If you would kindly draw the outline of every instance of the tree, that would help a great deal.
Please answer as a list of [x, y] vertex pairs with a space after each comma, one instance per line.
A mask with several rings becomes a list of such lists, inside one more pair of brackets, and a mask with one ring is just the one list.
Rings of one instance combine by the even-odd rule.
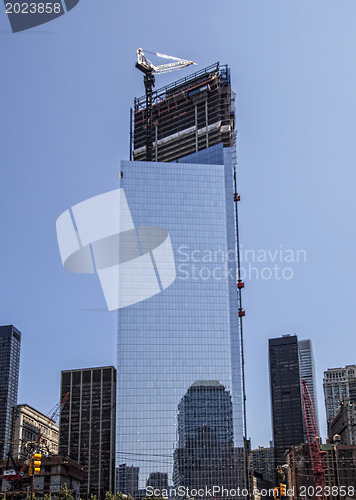
[[[68, 488], [67, 484], [65, 484], [61, 486], [58, 492], [54, 495], [52, 495], [52, 500], [54, 496], [57, 500], [74, 500], [73, 491], [68, 489]], [[47, 498], [45, 498], [46, 494], [43, 498], [43, 500], [49, 500], [51, 496], [47, 495]]]
[[129, 494], [124, 494], [120, 492], [119, 492], [115, 495], [114, 499], [117, 500], [133, 500], [133, 497]]
[[134, 500], [132, 496], [129, 494], [124, 494], [120, 492], [119, 492], [115, 495], [111, 492], [107, 492], [105, 496], [105, 500]]

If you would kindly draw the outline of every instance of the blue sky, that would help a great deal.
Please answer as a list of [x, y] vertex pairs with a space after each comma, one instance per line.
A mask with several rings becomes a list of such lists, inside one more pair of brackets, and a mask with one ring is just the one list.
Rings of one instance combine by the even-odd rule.
[[[245, 338], [249, 431], [253, 446], [267, 445], [271, 435], [267, 353], [268, 338], [290, 332], [313, 340], [317, 370], [321, 424], [325, 434], [322, 379], [324, 369], [356, 363], [354, 310], [355, 190], [356, 34], [354, 27], [356, 8], [355, 0], [241, 0], [168, 2], [161, 0], [131, 2], [82, 0], [72, 11], [58, 19], [31, 31], [12, 34], [4, 11], [0, 11], [2, 118], [0, 158], [1, 162], [1, 253], [0, 324], [12, 323], [23, 332], [19, 399], [47, 413], [59, 399], [60, 369], [116, 364], [116, 313], [105, 312], [105, 302], [96, 276], [71, 274], [63, 271], [56, 241], [55, 222], [59, 214], [75, 203], [117, 187], [119, 160], [129, 158], [129, 109], [134, 96], [143, 95], [142, 75], [133, 67], [138, 46], [195, 60], [199, 69], [217, 61], [229, 64], [236, 96], [241, 228], [241, 243], [245, 249], [263, 250], [289, 249], [306, 251], [307, 261], [293, 264], [292, 280], [247, 280], [243, 301], [246, 311]], [[157, 76], [157, 87], [171, 81], [176, 75]]]

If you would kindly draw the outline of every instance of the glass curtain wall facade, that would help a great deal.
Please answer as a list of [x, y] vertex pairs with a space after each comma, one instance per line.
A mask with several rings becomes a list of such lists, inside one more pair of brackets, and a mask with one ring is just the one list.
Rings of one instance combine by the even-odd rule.
[[9, 445], [11, 429], [12, 408], [17, 405], [20, 354], [21, 338], [21, 332], [11, 325], [0, 326], [0, 458], [6, 458], [9, 450]]
[[[174, 455], [179, 448], [179, 405], [189, 389], [198, 381], [217, 381], [232, 406], [232, 413], [229, 417], [229, 437], [235, 462], [227, 466], [236, 469], [235, 487], [243, 487], [243, 463], [240, 458], [243, 439], [240, 350], [236, 280], [236, 236], [235, 227], [232, 148], [219, 144], [172, 163], [121, 161], [120, 187], [124, 190], [135, 226], [161, 226], [169, 232], [175, 258], [176, 279], [169, 287], [149, 299], [118, 310], [118, 384], [117, 463], [139, 468], [139, 490], [135, 496], [142, 496], [149, 477], [158, 477], [158, 473], [167, 474], [169, 487], [174, 486], [173, 475]], [[226, 401], [222, 397], [214, 406], [217, 420], [226, 418]], [[221, 487], [221, 466], [211, 480]], [[216, 455], [216, 464], [223, 464], [226, 457], [223, 450]], [[127, 282], [124, 287], [144, 286], [146, 276], [143, 271], [141, 285]], [[212, 439], [207, 438], [207, 446], [216, 446]], [[206, 486], [202, 479], [200, 487]]]
[[317, 391], [316, 386], [315, 367], [313, 351], [312, 344], [311, 340], [307, 339], [308, 340], [302, 340], [298, 342], [299, 347], [300, 359], [300, 378], [306, 380], [312, 401], [314, 409], [318, 435], [319, 433], [319, 423], [318, 410]]

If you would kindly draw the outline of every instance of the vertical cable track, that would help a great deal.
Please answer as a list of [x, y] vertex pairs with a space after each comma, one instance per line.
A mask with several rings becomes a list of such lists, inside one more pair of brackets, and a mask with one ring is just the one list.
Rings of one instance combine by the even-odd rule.
[[242, 386], [243, 412], [243, 422], [244, 444], [244, 464], [245, 482], [248, 493], [248, 500], [251, 498], [250, 487], [249, 462], [249, 456], [247, 432], [247, 423], [246, 400], [245, 372], [243, 328], [243, 320], [244, 312], [242, 306], [242, 293], [243, 283], [241, 277], [241, 267], [240, 248], [239, 233], [238, 210], [238, 202], [240, 198], [237, 189], [237, 181], [236, 160], [234, 163], [234, 186], [235, 194], [234, 192], [235, 212], [236, 235], [237, 253], [237, 289], [238, 301], [239, 323], [241, 358]]

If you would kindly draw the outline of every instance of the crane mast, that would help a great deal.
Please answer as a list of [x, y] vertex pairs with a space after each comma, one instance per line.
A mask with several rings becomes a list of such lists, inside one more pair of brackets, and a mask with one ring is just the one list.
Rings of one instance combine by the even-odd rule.
[[152, 102], [153, 90], [155, 82], [155, 78], [154, 74], [161, 74], [181, 69], [190, 65], [195, 65], [195, 62], [159, 53], [152, 53], [156, 56], [174, 61], [174, 62], [156, 66], [151, 63], [145, 56], [142, 49], [140, 47], [137, 51], [137, 55], [136, 68], [144, 73], [144, 82], [146, 98], [146, 161], [152, 161], [153, 144], [152, 135], [153, 126], [152, 121]]

